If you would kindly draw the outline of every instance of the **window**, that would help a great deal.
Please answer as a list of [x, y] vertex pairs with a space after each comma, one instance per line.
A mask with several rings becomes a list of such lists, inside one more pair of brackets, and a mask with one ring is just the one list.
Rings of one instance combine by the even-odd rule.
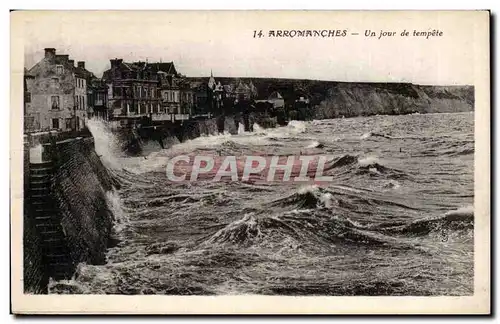
[[155, 90], [153, 87], [151, 90], [151, 97], [154, 98], [155, 96]]
[[52, 87], [56, 87], [58, 83], [59, 79], [58, 81], [58, 78], [51, 78], [51, 85]]
[[148, 88], [145, 87], [144, 90], [145, 97], [148, 97]]
[[59, 96], [51, 96], [51, 105], [52, 109], [58, 109], [56, 110], [60, 109]]
[[57, 118], [53, 118], [52, 121], [52, 128], [55, 129], [59, 129], [59, 119]]
[[57, 65], [56, 68], [56, 74], [61, 75], [62, 75], [64, 70], [63, 71], [63, 66], [61, 65]]

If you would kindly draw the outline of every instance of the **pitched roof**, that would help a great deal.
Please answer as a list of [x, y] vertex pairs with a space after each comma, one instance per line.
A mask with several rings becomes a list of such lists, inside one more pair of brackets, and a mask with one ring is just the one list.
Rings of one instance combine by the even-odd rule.
[[30, 73], [27, 68], [24, 68], [24, 77], [27, 78], [33, 78], [35, 77], [31, 74]]
[[[134, 62], [125, 62], [121, 61], [118, 66], [119, 69], [124, 70], [135, 72], [146, 71], [153, 73], [163, 72], [169, 75], [176, 75], [178, 74], [176, 70], [173, 62], [161, 63]], [[111, 68], [103, 72], [103, 79], [111, 79]]]
[[269, 95], [269, 99], [283, 99], [282, 95], [279, 92], [275, 91], [273, 92]]
[[89, 80], [95, 77], [93, 73], [89, 71], [84, 68], [78, 67], [73, 67], [73, 72], [74, 70], [75, 75], [77, 75], [88, 80]]
[[147, 64], [149, 68], [156, 72], [161, 71], [166, 72], [164, 73], [176, 75], [178, 74], [176, 70], [173, 62], [166, 62], [164, 63], [149, 63]]

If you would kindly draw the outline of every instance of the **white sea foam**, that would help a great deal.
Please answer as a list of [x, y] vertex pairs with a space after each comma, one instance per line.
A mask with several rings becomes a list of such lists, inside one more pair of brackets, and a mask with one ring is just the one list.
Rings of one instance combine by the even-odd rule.
[[447, 217], [449, 215], [474, 215], [474, 206], [472, 205], [467, 205], [469, 206], [464, 206], [459, 208], [455, 210], [450, 211], [446, 213]]
[[242, 134], [245, 133], [245, 129], [243, 124], [241, 123], [239, 123], [238, 126], [238, 134]]
[[323, 193], [319, 198], [319, 200], [323, 203], [326, 208], [331, 208], [333, 205], [333, 195], [330, 193]]
[[361, 166], [368, 166], [377, 163], [379, 163], [379, 161], [378, 157], [374, 156], [366, 156], [368, 157], [360, 158], [358, 160], [358, 164]]
[[121, 198], [116, 190], [113, 190], [106, 192], [106, 202], [108, 207], [114, 215], [114, 228], [117, 233], [121, 232], [123, 228], [129, 221], [127, 212], [124, 209]]
[[364, 133], [360, 138], [362, 140], [368, 139], [372, 134], [371, 132], [366, 132], [368, 133]]
[[106, 121], [98, 119], [89, 119], [86, 123], [88, 128], [92, 134], [94, 139], [95, 149], [96, 153], [100, 156], [101, 160], [106, 167], [119, 170], [123, 168], [120, 162], [119, 163], [120, 147], [119, 142], [115, 136], [111, 131]]
[[287, 127], [293, 132], [298, 134], [299, 133], [303, 133], [305, 132], [307, 128], [306, 126], [306, 122], [302, 121], [292, 120], [288, 123]]
[[305, 185], [307, 186], [302, 186], [298, 189], [298, 193], [300, 194], [304, 194], [310, 192], [312, 193], [320, 191], [317, 185]]
[[323, 145], [319, 142], [317, 141], [313, 141], [305, 148], [317, 148], [322, 146]]

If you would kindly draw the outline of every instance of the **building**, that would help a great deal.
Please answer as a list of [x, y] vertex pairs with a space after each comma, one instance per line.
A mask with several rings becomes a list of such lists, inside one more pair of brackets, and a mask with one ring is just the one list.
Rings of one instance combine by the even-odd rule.
[[180, 77], [182, 78], [178, 81], [178, 85], [180, 89], [180, 97], [181, 113], [185, 114], [189, 114], [191, 117], [194, 113], [194, 105], [195, 97], [194, 92], [190, 85], [189, 81], [183, 76]]
[[245, 105], [250, 105], [252, 101], [256, 99], [258, 95], [257, 89], [251, 80], [246, 82], [240, 79], [235, 79], [234, 81], [227, 84], [223, 84], [214, 77], [212, 72], [210, 77], [204, 81], [195, 81], [191, 82], [191, 87], [194, 92], [194, 110], [196, 115], [206, 115], [208, 114], [215, 115], [227, 113], [238, 113], [238, 110], [242, 103]]
[[293, 104], [293, 110], [295, 110], [297, 114], [297, 119], [300, 120], [310, 120], [313, 118], [310, 104], [310, 100], [308, 94], [304, 91], [297, 91], [295, 100]]
[[282, 96], [279, 92], [275, 91], [272, 93], [271, 93], [268, 99], [269, 102], [273, 104], [273, 108], [275, 109], [279, 109], [284, 108], [285, 104], [284, 98]]
[[123, 59], [110, 59], [111, 67], [103, 73], [103, 82], [106, 84], [108, 91], [107, 99], [109, 112], [109, 118], [125, 120], [127, 119], [134, 120], [149, 116], [160, 111], [160, 95], [158, 87], [158, 74], [145, 62], [139, 62], [129, 63], [123, 62]]
[[258, 95], [257, 89], [256, 88], [252, 81], [246, 82], [241, 81], [243, 80], [237, 80], [232, 88], [232, 94], [235, 98], [237, 100], [244, 100], [248, 101], [249, 100], [256, 99]]
[[110, 69], [104, 72], [102, 81], [108, 86], [107, 102], [110, 118], [125, 120], [137, 120], [147, 118], [153, 121], [189, 119], [193, 105], [193, 93], [184, 77], [177, 72], [173, 62], [163, 63], [155, 63], [139, 62], [127, 63], [120, 59], [112, 59]]
[[204, 82], [194, 81], [196, 82], [191, 82], [190, 87], [194, 94], [194, 102], [193, 113], [196, 115], [205, 115], [209, 113], [211, 109], [211, 101], [209, 98], [209, 90], [208, 83]]
[[44, 58], [27, 71], [25, 79], [26, 83], [26, 93], [29, 93], [29, 104], [25, 105], [25, 118], [27, 126], [26, 131], [57, 130], [63, 131], [78, 130], [83, 128], [88, 117], [87, 90], [87, 79], [90, 72], [86, 71], [84, 67], [75, 67], [74, 60], [70, 60], [68, 55], [56, 55], [56, 48], [45, 48], [45, 53]]
[[186, 77], [179, 73], [177, 71], [173, 62], [168, 62], [166, 63], [151, 63], [151, 68], [157, 72], [159, 82], [161, 113], [157, 116], [153, 116], [153, 119], [160, 120], [185, 120], [190, 118], [193, 112], [194, 100], [192, 91]]
[[256, 100], [255, 102], [258, 103], [267, 103], [274, 109], [284, 109], [285, 104], [285, 100], [284, 99], [280, 93], [276, 91], [275, 91], [271, 93], [267, 99]]
[[28, 89], [28, 83], [34, 77], [29, 74], [27, 69], [25, 67], [24, 71], [23, 84], [24, 96], [24, 100], [23, 104], [24, 110], [23, 114], [24, 116], [24, 126], [25, 132], [31, 132], [36, 130], [40, 128], [40, 125], [35, 123], [34, 115], [28, 115], [28, 112], [31, 111], [31, 93]]
[[[94, 108], [95, 103], [93, 98], [95, 97], [94, 91], [96, 91], [95, 87], [93, 86], [96, 82], [99, 83], [98, 78], [91, 72], [86, 69], [84, 61], [77, 61], [76, 73], [85, 79], [86, 86], [86, 90], [84, 94], [82, 93], [86, 98], [87, 112], [87, 118], [91, 118], [95, 115], [94, 111], [95, 107]], [[74, 64], [72, 60], [70, 60], [70, 64]]]
[[95, 77], [90, 80], [87, 86], [88, 90], [88, 103], [92, 110], [91, 114], [95, 117], [108, 120], [109, 119], [108, 100], [108, 89], [106, 83], [101, 79]]
[[211, 75], [208, 82], [208, 98], [210, 102], [210, 112], [216, 115], [223, 113], [224, 100], [225, 100], [227, 94], [221, 82], [217, 82], [214, 77], [211, 70]]

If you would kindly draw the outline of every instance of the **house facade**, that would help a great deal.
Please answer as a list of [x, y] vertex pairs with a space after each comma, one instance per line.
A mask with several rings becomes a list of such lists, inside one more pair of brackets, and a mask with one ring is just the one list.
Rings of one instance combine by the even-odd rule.
[[157, 70], [157, 73], [159, 77], [159, 84], [161, 99], [161, 110], [162, 116], [152, 117], [159, 120], [185, 120], [190, 118], [193, 113], [194, 101], [194, 94], [187, 79], [176, 70], [172, 61], [167, 63], [151, 63], [152, 67]]
[[35, 124], [35, 120], [33, 115], [28, 116], [28, 112], [31, 111], [31, 93], [28, 88], [28, 84], [29, 80], [33, 78], [31, 75], [29, 75], [28, 71], [25, 67], [24, 72], [23, 82], [24, 98], [23, 104], [24, 110], [23, 109], [24, 121], [24, 127], [25, 131], [29, 132], [34, 131], [41, 126], [38, 125], [40, 124]]
[[222, 113], [231, 113], [238, 112], [239, 103], [247, 104], [257, 98], [259, 92], [251, 80], [246, 82], [240, 79], [237, 79], [227, 84], [223, 84], [214, 77], [212, 73], [211, 73], [210, 77], [204, 81], [195, 81], [191, 82], [191, 87], [194, 92], [194, 110], [196, 115], [205, 115], [209, 114], [216, 115]]
[[87, 85], [88, 91], [88, 99], [89, 105], [92, 110], [91, 114], [94, 117], [107, 120], [109, 119], [108, 102], [108, 89], [106, 83], [101, 79], [96, 78], [92, 78]]
[[75, 67], [74, 60], [70, 60], [68, 55], [56, 55], [56, 48], [46, 48], [44, 57], [30, 69], [25, 73], [26, 89], [29, 94], [29, 105], [25, 105], [25, 120], [28, 127], [26, 131], [36, 131], [57, 130], [62, 131], [79, 130], [83, 128], [88, 117], [87, 86], [87, 70]]
[[111, 68], [103, 73], [103, 81], [106, 85], [108, 90], [107, 99], [109, 113], [109, 117], [115, 119], [135, 119], [148, 116], [152, 113], [158, 113], [160, 109], [160, 105], [157, 73], [145, 62], [137, 62], [131, 63], [123, 62], [123, 59], [111, 59]]
[[237, 100], [249, 100], [256, 99], [258, 95], [257, 89], [256, 88], [252, 81], [246, 82], [241, 81], [243, 80], [239, 80], [237, 81], [236, 81], [232, 88], [232, 94], [235, 98]]
[[183, 80], [183, 78], [176, 70], [173, 62], [161, 63], [133, 62], [134, 63], [123, 62], [123, 59], [112, 59], [110, 69], [103, 73], [103, 82], [107, 87], [107, 104], [109, 112], [109, 118], [122, 120], [126, 119], [133, 120], [147, 117], [153, 120], [171, 120], [177, 116], [177, 118], [188, 119], [192, 108], [193, 96], [192, 92]]

